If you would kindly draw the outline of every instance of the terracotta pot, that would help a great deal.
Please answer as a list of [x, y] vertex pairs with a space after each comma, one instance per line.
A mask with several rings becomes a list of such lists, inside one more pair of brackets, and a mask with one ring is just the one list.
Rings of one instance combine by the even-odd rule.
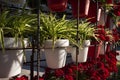
[[[87, 18], [88, 18], [90, 22], [94, 23], [100, 20], [101, 14], [101, 8], [99, 8], [97, 9], [96, 5], [97, 7], [97, 3], [92, 1], [90, 2], [90, 6]], [[96, 14], [97, 14], [97, 15], [96, 16]]]
[[58, 12], [62, 12], [66, 10], [67, 6], [67, 1], [69, 0], [47, 0], [48, 8], [52, 11]]
[[[79, 0], [80, 2], [79, 11], [79, 18], [83, 18], [87, 16], [88, 14], [90, 2], [90, 0]], [[77, 18], [78, 16], [78, 0], [74, 0], [70, 0], [70, 2], [72, 9], [72, 13], [75, 18]]]
[[98, 42], [94, 41], [93, 43], [92, 41], [88, 51], [88, 60], [91, 59], [89, 60], [94, 59], [98, 57], [99, 57], [101, 47], [102, 43], [103, 42]]

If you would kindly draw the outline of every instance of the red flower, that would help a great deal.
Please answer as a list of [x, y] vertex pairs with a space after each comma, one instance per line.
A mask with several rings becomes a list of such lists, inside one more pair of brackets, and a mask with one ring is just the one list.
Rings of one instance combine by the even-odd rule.
[[118, 41], [120, 39], [118, 35], [113, 35], [114, 41]]
[[118, 6], [115, 10], [114, 8], [114, 13], [116, 16], [120, 16], [120, 8], [119, 10], [120, 6], [118, 9]]
[[62, 69], [59, 69], [55, 70], [55, 73], [56, 77], [60, 77], [64, 75], [64, 71]]
[[74, 72], [75, 71], [79, 70], [79, 67], [78, 69], [76, 65], [72, 65], [71, 68]]
[[105, 35], [103, 35], [101, 34], [97, 36], [100, 40], [105, 41], [106, 40]]
[[102, 79], [107, 79], [105, 78], [109, 77], [110, 74], [107, 68], [100, 68], [102, 69], [98, 70], [98, 72], [100, 76]]
[[15, 79], [16, 80], [28, 80], [28, 77], [24, 75], [22, 75], [22, 76]]
[[117, 32], [117, 29], [112, 29], [113, 34], [117, 34], [118, 30]]
[[93, 76], [89, 79], [92, 80], [101, 80], [101, 78], [100, 77], [96, 75], [97, 76]]
[[95, 71], [94, 67], [91, 67], [89, 70], [88, 69], [86, 74], [91, 77], [96, 75], [96, 69]]
[[40, 77], [39, 80], [44, 80], [44, 78]]
[[101, 25], [96, 26], [99, 28], [103, 28], [103, 30], [105, 26]]
[[68, 68], [66, 71], [66, 74], [73, 74], [73, 72], [72, 68]]
[[100, 62], [97, 63], [97, 68], [104, 68], [104, 63]]
[[110, 37], [109, 36], [105, 36], [106, 41], [110, 41]]
[[65, 80], [74, 80], [74, 78], [70, 75], [65, 75]]
[[105, 35], [106, 34], [105, 30], [101, 28], [102, 29], [98, 30], [99, 31], [96, 33], [101, 34]]

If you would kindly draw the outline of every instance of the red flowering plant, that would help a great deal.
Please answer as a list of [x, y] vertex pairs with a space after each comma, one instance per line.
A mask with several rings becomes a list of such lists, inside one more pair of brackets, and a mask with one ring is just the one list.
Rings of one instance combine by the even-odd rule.
[[118, 27], [118, 23], [120, 20], [120, 3], [117, 3], [117, 5], [116, 3], [108, 13], [108, 16], [110, 16], [112, 20], [112, 21], [116, 27]]
[[86, 64], [79, 64], [78, 67], [74, 64], [70, 64], [68, 65], [63, 68], [54, 70], [49, 68], [46, 69], [45, 74], [44, 76], [45, 80], [76, 80], [76, 73], [78, 70], [78, 76], [79, 74], [78, 79], [79, 80], [85, 80], [89, 79], [86, 73], [87, 69], [88, 69], [88, 65]]
[[[115, 51], [107, 51], [105, 55], [101, 55], [95, 60], [88, 61], [83, 63], [78, 63], [78, 67], [76, 64], [72, 63], [69, 64], [62, 68], [58, 69], [53, 69], [47, 68], [45, 69], [45, 73], [42, 78], [41, 76], [39, 80], [76, 80], [76, 76], [76, 75], [78, 71], [78, 78], [77, 80], [106, 80], [111, 76], [110, 73], [113, 72], [117, 72], [118, 70], [116, 65], [117, 63], [116, 55], [117, 55], [119, 54]], [[28, 77], [24, 76], [22, 76], [15, 79], [16, 80], [28, 80]], [[33, 80], [37, 80], [37, 76], [36, 78], [35, 76]]]
[[109, 77], [110, 73], [108, 69], [106, 68], [104, 63], [99, 61], [98, 63], [96, 60], [92, 60], [94, 61], [90, 61], [83, 63], [79, 63], [77, 67], [75, 64], [70, 64], [63, 68], [62, 69], [52, 70], [48, 68], [47, 69], [44, 76], [45, 80], [76, 80], [76, 74], [78, 70], [78, 80], [105, 80]]
[[117, 72], [118, 71], [117, 68], [116, 64], [117, 66], [117, 61], [116, 56], [120, 54], [114, 51], [109, 51], [111, 52], [107, 52], [105, 56], [106, 62], [105, 66], [106, 66], [107, 69], [111, 72]]
[[27, 76], [26, 75], [23, 75], [18, 77], [14, 80], [29, 80]]
[[113, 42], [116, 42], [120, 40], [120, 35], [118, 30], [116, 29], [112, 29]]
[[78, 80], [105, 80], [110, 77], [110, 73], [113, 72], [117, 72], [117, 67], [116, 65], [117, 61], [116, 56], [118, 53], [114, 51], [107, 51], [105, 55], [101, 55], [95, 60], [88, 61], [83, 63], [78, 63], [78, 66], [75, 65], [77, 64], [71, 63], [67, 65], [63, 68], [58, 69], [54, 69], [46, 68], [45, 73], [43, 78], [45, 79], [43, 80], [76, 80], [76, 75], [78, 71]]
[[120, 3], [116, 3], [114, 7], [113, 8], [113, 12], [116, 16], [120, 16]]
[[104, 26], [100, 25], [96, 27], [98, 27], [99, 28], [95, 31], [97, 32], [95, 33], [97, 38], [98, 38], [99, 41], [107, 41], [108, 42], [112, 41], [113, 37], [112, 36], [112, 31], [108, 29], [105, 29]]
[[[72, 69], [66, 68], [67, 67], [66, 65], [66, 67], [58, 69], [54, 69], [46, 68], [45, 72], [44, 77], [45, 80], [74, 80], [73, 76], [72, 73], [73, 75]], [[66, 72], [65, 68], [66, 69], [68, 70]]]
[[[12, 80], [29, 80], [29, 77], [25, 75], [22, 75], [14, 78], [14, 79], [12, 79]], [[44, 77], [41, 77], [39, 76], [39, 80], [45, 80]], [[38, 80], [37, 78], [37, 76], [34, 76], [32, 80]], [[10, 80], [11, 80], [11, 79]]]

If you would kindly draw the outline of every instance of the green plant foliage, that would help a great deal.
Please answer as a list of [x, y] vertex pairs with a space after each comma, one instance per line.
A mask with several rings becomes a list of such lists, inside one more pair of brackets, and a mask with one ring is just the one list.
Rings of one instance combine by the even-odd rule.
[[[87, 20], [83, 20], [82, 22], [82, 19], [78, 26], [78, 33], [78, 37], [79, 41], [78, 46], [82, 48], [83, 46], [84, 41], [87, 40], [96, 39], [95, 34], [95, 30], [96, 30], [94, 26], [95, 25], [93, 25], [89, 22]], [[76, 30], [75, 32], [77, 32], [77, 28], [77, 26], [74, 27]], [[72, 36], [74, 36], [77, 35], [77, 33], [75, 35]]]
[[41, 42], [44, 43], [44, 41], [49, 39], [53, 40], [53, 45], [54, 45], [56, 40], [59, 39], [69, 39], [71, 41], [73, 40], [69, 38], [72, 36], [70, 35], [73, 29], [71, 27], [73, 23], [70, 22], [70, 20], [66, 20], [65, 18], [65, 14], [62, 18], [58, 19], [57, 19], [55, 15], [49, 14], [50, 15], [44, 14], [43, 13], [39, 15], [42, 15], [40, 17], [41, 25], [40, 30], [41, 34], [41, 38], [42, 38]]
[[36, 21], [35, 17], [32, 15], [26, 14], [16, 13], [16, 16], [15, 14], [13, 15], [8, 11], [4, 11], [0, 16], [0, 23], [1, 21], [0, 26], [0, 40], [1, 46], [4, 50], [4, 37], [14, 37], [17, 43], [19, 37], [21, 41], [23, 46], [24, 48], [24, 46], [23, 42], [24, 38], [28, 38], [33, 33], [34, 29], [31, 25], [32, 23]]

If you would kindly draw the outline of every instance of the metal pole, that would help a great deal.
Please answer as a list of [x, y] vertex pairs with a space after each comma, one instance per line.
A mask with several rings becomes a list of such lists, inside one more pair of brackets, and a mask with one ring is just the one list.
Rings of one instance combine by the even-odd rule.
[[[96, 28], [98, 25], [98, 13], [99, 9], [98, 4], [98, 0], [96, 0], [96, 11], [97, 9], [96, 14]], [[95, 55], [94, 59], [96, 59], [98, 49], [97, 51], [98, 44], [97, 46], [97, 41], [95, 44], [95, 53], [94, 51]]]
[[[77, 3], [78, 7], [77, 5], [78, 8], [77, 13], [77, 31], [76, 40], [77, 38], [76, 42], [79, 43], [78, 33], [80, 32], [78, 31], [79, 25], [79, 10], [80, 12], [79, 8], [80, 4], [80, 0], [78, 0], [78, 5]], [[79, 51], [79, 47], [76, 47], [76, 61], [77, 71], [76, 76], [76, 80], [78, 80], [78, 57]]]
[[[103, 10], [104, 10], [104, 22], [106, 22], [106, 5]], [[105, 53], [105, 49], [106, 43], [105, 40], [103, 46], [104, 44], [104, 55]], [[106, 24], [105, 23], [104, 30], [106, 28]], [[105, 1], [105, 3], [106, 3], [106, 2]]]
[[34, 59], [35, 47], [35, 40], [32, 39], [32, 55], [30, 56], [31, 60], [30, 71], [30, 80], [33, 80], [34, 72]]
[[37, 43], [37, 80], [39, 80], [39, 76], [40, 64], [40, 0], [38, 0], [38, 4], [37, 9], [38, 10], [37, 17], [38, 21], [37, 34], [37, 41], [36, 39]]

